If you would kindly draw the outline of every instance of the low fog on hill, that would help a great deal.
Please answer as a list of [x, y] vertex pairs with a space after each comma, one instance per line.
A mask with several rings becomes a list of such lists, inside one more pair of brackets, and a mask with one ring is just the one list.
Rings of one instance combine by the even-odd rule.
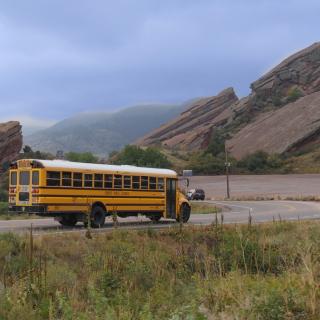
[[133, 142], [140, 137], [176, 116], [186, 108], [185, 104], [179, 105], [145, 105], [126, 108], [113, 113], [102, 112], [98, 113], [87, 113], [79, 114], [74, 117], [66, 119], [44, 130], [38, 131], [30, 135], [26, 135], [23, 142], [34, 149], [55, 154], [57, 150], [81, 152], [91, 152], [98, 155], [104, 156], [114, 150], [118, 150], [126, 144]]

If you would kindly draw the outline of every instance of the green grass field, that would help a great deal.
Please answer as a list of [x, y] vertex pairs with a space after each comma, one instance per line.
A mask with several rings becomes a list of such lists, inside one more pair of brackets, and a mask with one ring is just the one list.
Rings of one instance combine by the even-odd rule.
[[0, 319], [199, 319], [319, 319], [320, 307], [320, 222], [278, 222], [256, 226], [236, 226], [178, 227], [163, 231], [126, 231], [116, 230], [112, 233], [94, 234], [92, 239], [88, 239], [82, 234], [70, 234], [38, 236], [33, 238], [28, 235], [0, 234]]

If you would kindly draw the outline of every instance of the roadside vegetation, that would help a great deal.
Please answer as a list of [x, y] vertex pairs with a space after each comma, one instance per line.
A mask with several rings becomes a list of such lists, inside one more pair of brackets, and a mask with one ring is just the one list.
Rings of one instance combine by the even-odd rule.
[[87, 239], [84, 234], [45, 235], [36, 237], [0, 234], [0, 319], [26, 320], [31, 319], [230, 319], [317, 319], [320, 312], [320, 224], [316, 222], [276, 223], [254, 226], [224, 226], [217, 224], [207, 227], [174, 227], [164, 231], [124, 231], [117, 229], [109, 233], [94, 233], [91, 239]]
[[0, 176], [0, 203], [3, 202], [7, 202], [8, 200], [8, 188], [9, 180], [8, 171], [1, 175]]
[[[30, 219], [40, 219], [41, 217], [34, 215], [27, 214], [23, 214], [11, 213], [9, 215], [8, 208], [8, 202], [0, 202], [0, 220], [11, 220]], [[1, 251], [1, 247], [0, 249]]]
[[133, 145], [126, 145], [124, 149], [119, 152], [114, 152], [110, 155], [108, 163], [109, 162], [112, 164], [121, 164], [141, 166], [149, 167], [162, 168], [168, 168], [172, 167], [172, 165], [165, 154], [164, 154], [157, 148], [153, 147], [143, 148]]
[[4, 215], [7, 215], [8, 211], [8, 203], [6, 202], [0, 202], [0, 217]]
[[65, 160], [76, 162], [91, 163], [97, 163], [99, 162], [99, 158], [93, 155], [93, 154], [89, 152], [79, 153], [73, 152], [69, 152], [64, 155]]
[[216, 205], [200, 201], [199, 202], [193, 201], [191, 203], [191, 213], [194, 214], [208, 214], [217, 213], [222, 211], [222, 208]]

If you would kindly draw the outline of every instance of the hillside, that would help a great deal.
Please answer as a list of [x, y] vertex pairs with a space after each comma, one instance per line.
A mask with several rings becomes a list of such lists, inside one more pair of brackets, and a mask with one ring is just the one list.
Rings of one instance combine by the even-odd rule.
[[50, 152], [55, 154], [57, 150], [81, 152], [90, 152], [100, 155], [105, 155], [114, 150], [118, 150], [126, 144], [133, 142], [134, 140], [173, 118], [183, 111], [186, 105], [147, 105], [131, 107], [112, 113], [85, 113], [64, 120], [47, 129], [39, 131], [25, 137], [24, 144], [30, 145], [33, 149], [45, 152]]
[[320, 42], [298, 52], [286, 59], [251, 85], [252, 90], [250, 95], [239, 100], [231, 87], [214, 96], [198, 100], [190, 104], [187, 110], [171, 121], [139, 139], [136, 143], [141, 146], [147, 146], [155, 144], [160, 144], [167, 148], [190, 151], [206, 149], [210, 141], [222, 129], [227, 140], [227, 146], [232, 155], [239, 159], [260, 150], [270, 153], [282, 153], [296, 151], [319, 139], [320, 127]]
[[254, 121], [246, 126], [233, 136], [228, 142], [228, 146], [234, 156], [239, 159], [258, 150], [266, 150], [270, 153], [282, 153], [296, 150], [313, 141], [319, 141], [320, 119], [320, 92], [316, 92], [299, 99], [296, 102], [290, 103], [276, 111], [272, 111], [260, 114]]
[[206, 147], [210, 139], [212, 128], [225, 125], [231, 116], [230, 104], [231, 105], [239, 100], [231, 87], [219, 93], [217, 96], [199, 99], [190, 104], [189, 108], [176, 118], [145, 136], [137, 141], [137, 144], [143, 146], [151, 145], [159, 143], [166, 147], [193, 150], [200, 149]]

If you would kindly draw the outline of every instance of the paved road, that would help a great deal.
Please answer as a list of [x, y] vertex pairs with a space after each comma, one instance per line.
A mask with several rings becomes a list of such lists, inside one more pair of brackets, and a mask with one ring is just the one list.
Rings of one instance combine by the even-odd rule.
[[320, 202], [294, 201], [208, 201], [208, 202], [219, 205], [225, 206], [229, 211], [224, 211], [224, 221], [230, 223], [244, 223], [248, 222], [249, 212], [251, 215], [252, 221], [257, 223], [275, 220], [288, 220], [311, 219], [320, 219]]
[[[320, 203], [316, 202], [284, 201], [206, 201], [224, 207], [223, 213], [224, 223], [248, 223], [249, 211], [252, 217], [252, 221], [258, 223], [281, 219], [284, 220], [312, 219], [320, 219]], [[6, 232], [10, 231], [17, 232], [24, 232], [28, 230], [32, 223], [35, 233], [52, 232], [58, 233], [67, 232], [75, 232], [84, 231], [84, 228], [80, 225], [73, 228], [64, 228], [57, 222], [52, 219], [32, 219], [28, 220], [18, 220], [0, 221], [0, 232]], [[142, 217], [132, 218], [123, 219], [119, 218], [119, 226], [122, 228], [138, 229], [153, 228], [166, 228], [175, 224], [175, 222], [170, 220], [163, 220], [156, 224], [147, 219]], [[198, 214], [191, 216], [189, 223], [197, 225], [207, 225], [213, 223], [216, 217], [215, 214]], [[105, 226], [101, 231], [113, 230], [113, 224], [109, 217]], [[220, 222], [221, 216], [219, 213], [218, 217]]]

